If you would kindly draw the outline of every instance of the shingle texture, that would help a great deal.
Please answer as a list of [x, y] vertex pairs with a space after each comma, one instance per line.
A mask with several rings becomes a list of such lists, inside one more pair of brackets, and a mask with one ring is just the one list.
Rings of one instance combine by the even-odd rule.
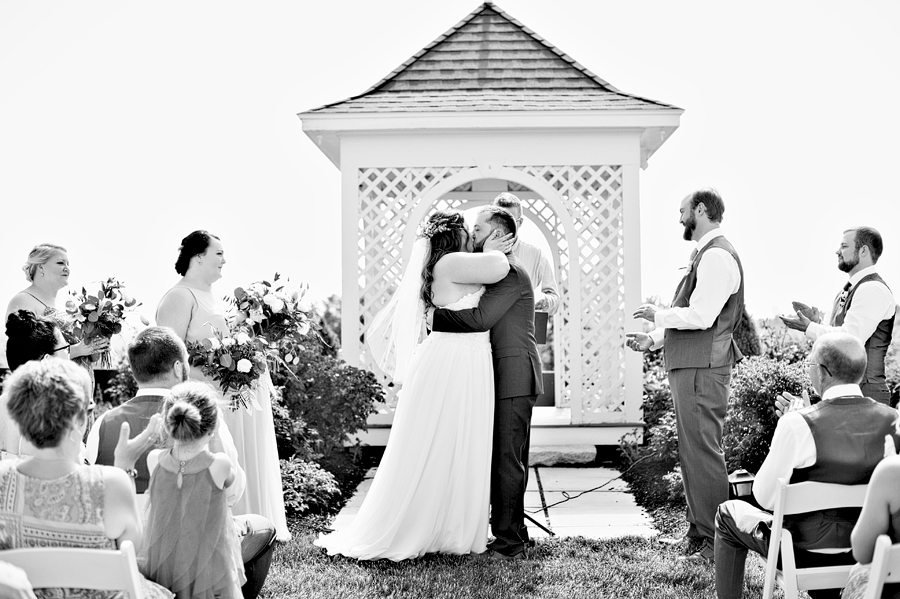
[[355, 113], [584, 110], [653, 110], [675, 108], [670, 105], [621, 92], [586, 69], [491, 3], [487, 2], [363, 94], [309, 111], [309, 113]]

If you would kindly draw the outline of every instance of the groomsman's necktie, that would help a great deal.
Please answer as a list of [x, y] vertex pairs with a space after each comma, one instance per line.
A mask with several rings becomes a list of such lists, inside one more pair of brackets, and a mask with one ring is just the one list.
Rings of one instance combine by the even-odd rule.
[[843, 310], [845, 304], [848, 297], [851, 286], [849, 280], [842, 289], [841, 293], [836, 297], [833, 308], [830, 320], [830, 326], [835, 326], [835, 323], [838, 313]]

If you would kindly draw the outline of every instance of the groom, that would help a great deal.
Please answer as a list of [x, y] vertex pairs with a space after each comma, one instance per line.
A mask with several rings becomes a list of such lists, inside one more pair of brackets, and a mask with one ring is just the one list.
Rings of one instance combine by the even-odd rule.
[[[506, 277], [497, 283], [488, 286], [477, 308], [457, 311], [438, 308], [434, 311], [432, 331], [463, 333], [491, 331], [495, 387], [495, 402], [491, 478], [491, 529], [495, 539], [487, 546], [497, 557], [523, 559], [530, 540], [524, 521], [524, 497], [527, 485], [531, 414], [537, 396], [542, 392], [541, 365], [534, 337], [534, 295], [529, 275], [509, 252], [510, 269]], [[516, 234], [516, 221], [510, 213], [496, 206], [486, 206], [479, 212], [473, 231], [476, 252], [483, 251], [484, 242], [492, 235]]]

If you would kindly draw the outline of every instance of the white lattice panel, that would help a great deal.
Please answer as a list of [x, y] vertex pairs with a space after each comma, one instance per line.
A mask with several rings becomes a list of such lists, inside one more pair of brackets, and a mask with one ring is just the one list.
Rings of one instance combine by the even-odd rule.
[[[398, 286], [404, 270], [402, 259], [402, 242], [405, 229], [409, 226], [415, 227], [419, 223], [408, 223], [410, 214], [424, 194], [432, 187], [461, 170], [455, 167], [436, 168], [368, 168], [359, 170], [359, 203], [358, 276], [360, 299], [360, 332], [364, 335], [374, 316], [383, 308]], [[396, 389], [385, 380], [388, 405], [392, 410], [396, 405]], [[360, 336], [362, 367], [371, 369], [370, 359]], [[437, 202], [434, 210], [456, 208], [458, 202]]]
[[[556, 190], [574, 224], [578, 247], [574, 258], [570, 254], [563, 221], [545, 198], [525, 200], [531, 216], [552, 239], [547, 240], [559, 256], [558, 280], [561, 294], [561, 306], [556, 317], [557, 405], [564, 408], [571, 403], [573, 360], [580, 361], [583, 422], [613, 420], [625, 410], [624, 317], [622, 168], [618, 166], [519, 166], [516, 170], [541, 180]], [[359, 220], [358, 277], [360, 296], [360, 332], [364, 334], [373, 317], [386, 303], [396, 288], [403, 271], [401, 245], [406, 228], [419, 225], [408, 221], [420, 198], [436, 185], [464, 169], [460, 167], [436, 168], [368, 168], [359, 170]], [[574, 259], [580, 271], [580, 314], [572, 314], [569, 278], [569, 262]], [[582, 331], [582, 347], [576, 349], [566, 335], [568, 324], [573, 318]], [[435, 202], [433, 209], [462, 208], [462, 200], [445, 199]], [[396, 405], [395, 388], [387, 387], [389, 409]], [[370, 367], [364, 345], [361, 354], [363, 367]]]

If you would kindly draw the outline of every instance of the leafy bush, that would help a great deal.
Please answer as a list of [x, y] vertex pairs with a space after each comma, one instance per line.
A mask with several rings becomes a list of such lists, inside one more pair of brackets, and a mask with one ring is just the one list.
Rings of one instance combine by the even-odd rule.
[[742, 354], [746, 357], [761, 355], [762, 351], [759, 335], [755, 325], [745, 306], [735, 331], [734, 336], [735, 341]]
[[110, 409], [118, 406], [134, 397], [138, 390], [138, 385], [133, 375], [127, 359], [123, 359], [118, 365], [116, 375], [111, 378], [108, 384], [103, 390], [103, 400], [106, 405], [105, 408]]
[[334, 476], [323, 469], [317, 464], [294, 457], [288, 460], [280, 460], [282, 483], [286, 513], [290, 516], [298, 516], [312, 514], [325, 514], [334, 513], [341, 494]]
[[885, 360], [885, 369], [886, 381], [891, 394], [890, 406], [897, 407], [900, 396], [900, 339], [895, 328], [895, 333], [894, 340], [888, 350]]
[[384, 401], [383, 389], [373, 373], [350, 366], [338, 359], [306, 350], [301, 356], [300, 364], [291, 367], [294, 376], [284, 373], [281, 377], [283, 403], [295, 422], [304, 422], [309, 429], [314, 429], [317, 435], [303, 440], [296, 437], [303, 432], [294, 428], [295, 446], [301, 447], [305, 444], [312, 444], [315, 453], [325, 456], [336, 450], [342, 449], [350, 436], [361, 430], [366, 430], [368, 415], [376, 412], [375, 403]]
[[731, 385], [731, 395], [724, 426], [723, 447], [729, 472], [742, 468], [754, 473], [758, 471], [768, 452], [777, 421], [773, 405], [774, 399], [784, 391], [798, 396], [805, 389], [813, 393], [809, 386], [807, 370], [802, 364], [764, 357], [753, 357], [742, 361], [734, 370]]
[[807, 357], [811, 348], [811, 344], [802, 333], [789, 329], [779, 321], [760, 321], [759, 326], [759, 337], [763, 350], [760, 355], [773, 359], [781, 360], [791, 364], [804, 361]]

